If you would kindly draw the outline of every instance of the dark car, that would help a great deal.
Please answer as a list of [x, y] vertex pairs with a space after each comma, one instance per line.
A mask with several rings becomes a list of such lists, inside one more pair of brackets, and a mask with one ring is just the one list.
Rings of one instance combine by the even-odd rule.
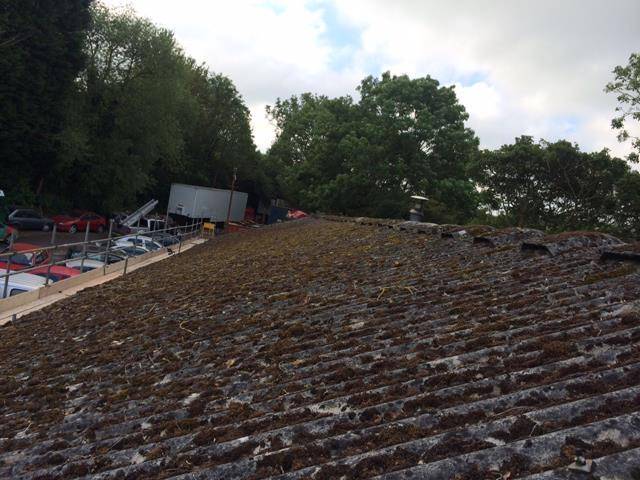
[[151, 234], [151, 238], [156, 242], [157, 242], [163, 246], [166, 247], [180, 243], [180, 238], [174, 235], [164, 232], [157, 232]]
[[49, 218], [45, 218], [36, 211], [32, 209], [19, 208], [12, 211], [7, 218], [7, 224], [19, 230], [37, 230], [48, 231], [52, 229], [54, 224], [53, 220]]
[[113, 251], [117, 254], [124, 255], [127, 257], [143, 255], [143, 254], [148, 253], [148, 250], [134, 245], [127, 246], [117, 246], [113, 247]]
[[116, 263], [124, 260], [127, 256], [126, 254], [111, 250], [107, 253], [104, 248], [88, 247], [85, 253], [81, 248], [77, 248], [69, 249], [65, 258], [72, 259], [82, 258], [84, 256], [88, 259], [110, 264]]

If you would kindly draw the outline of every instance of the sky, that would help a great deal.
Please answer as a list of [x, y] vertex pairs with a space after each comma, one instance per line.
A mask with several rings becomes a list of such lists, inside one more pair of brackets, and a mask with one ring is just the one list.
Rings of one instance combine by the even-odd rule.
[[626, 64], [631, 53], [640, 50], [640, 0], [370, 0], [104, 0], [107, 5], [116, 7], [127, 5], [159, 25], [173, 30], [185, 52], [214, 71], [231, 77], [251, 111], [254, 140], [262, 152], [267, 150], [274, 138], [274, 128], [265, 115], [265, 108], [277, 99], [308, 92], [332, 96], [351, 95], [357, 98], [356, 86], [368, 75], [378, 76], [385, 71], [417, 77], [429, 75], [445, 85], [453, 85], [470, 115], [468, 124], [478, 134], [482, 148], [496, 148], [523, 134], [550, 141], [565, 139], [578, 143], [583, 151], [607, 149], [622, 157], [631, 151], [630, 144], [620, 144], [610, 126], [617, 103], [614, 95], [603, 92], [615, 66]]

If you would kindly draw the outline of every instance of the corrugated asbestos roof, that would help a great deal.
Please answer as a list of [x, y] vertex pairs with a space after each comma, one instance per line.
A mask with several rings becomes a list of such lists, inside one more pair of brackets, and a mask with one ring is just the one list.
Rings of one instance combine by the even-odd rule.
[[246, 478], [525, 479], [594, 478], [638, 479], [640, 472], [640, 281], [637, 245], [627, 245], [607, 235], [576, 232], [549, 237], [536, 230], [446, 226], [367, 219], [346, 222], [333, 218], [291, 223], [216, 240], [102, 286], [94, 288], [0, 329], [0, 478]]

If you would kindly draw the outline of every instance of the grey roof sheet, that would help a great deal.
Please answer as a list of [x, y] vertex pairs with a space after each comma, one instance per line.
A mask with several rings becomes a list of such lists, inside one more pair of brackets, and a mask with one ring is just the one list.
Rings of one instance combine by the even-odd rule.
[[[301, 221], [223, 237], [76, 296], [0, 328], [0, 478], [280, 478], [491, 479], [636, 478], [640, 470], [640, 265], [631, 254], [639, 248], [599, 234], [579, 232], [544, 238], [540, 232], [514, 229], [460, 228], [362, 218], [352, 221], [332, 217]], [[593, 461], [590, 474], [578, 473], [571, 466], [579, 456]], [[544, 248], [521, 248], [524, 241]], [[464, 230], [464, 235], [442, 236]]]

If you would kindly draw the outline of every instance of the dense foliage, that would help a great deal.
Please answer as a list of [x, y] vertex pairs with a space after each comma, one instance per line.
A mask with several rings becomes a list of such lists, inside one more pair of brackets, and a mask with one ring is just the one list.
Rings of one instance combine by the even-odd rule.
[[[98, 3], [90, 7], [86, 16], [90, 20], [83, 35], [74, 34], [76, 51], [62, 63], [73, 65], [66, 74], [57, 63], [50, 62], [42, 76], [35, 79], [51, 88], [51, 106], [36, 97], [43, 87], [35, 85], [33, 94], [21, 87], [31, 72], [16, 79], [11, 98], [42, 109], [46, 106], [50, 116], [13, 106], [11, 112], [19, 112], [25, 118], [19, 123], [4, 113], [0, 116], [4, 121], [30, 125], [33, 130], [31, 136], [37, 139], [45, 133], [51, 141], [35, 150], [25, 131], [16, 131], [12, 137], [18, 149], [3, 141], [2, 167], [21, 166], [13, 182], [3, 178], [3, 186], [15, 201], [36, 201], [31, 194], [42, 187], [40, 202], [53, 209], [79, 207], [111, 212], [131, 207], [152, 197], [167, 200], [171, 182], [188, 182], [227, 188], [230, 184], [234, 167], [242, 181], [238, 187], [257, 195], [264, 194], [260, 158], [252, 139], [247, 108], [232, 82], [227, 77], [213, 73], [184, 54], [170, 31], [158, 27], [128, 10], [112, 11]], [[53, 24], [59, 17], [41, 17], [30, 11], [21, 12], [25, 18], [36, 17], [49, 28], [47, 37], [38, 37], [38, 43], [45, 44], [58, 31], [70, 28], [68, 18], [64, 25]], [[35, 51], [3, 59], [8, 69], [27, 70], [32, 57], [39, 57]], [[52, 125], [52, 134], [42, 124], [45, 120]], [[32, 119], [42, 119], [39, 124], [28, 124]], [[58, 72], [56, 76], [47, 75], [48, 69]], [[83, 24], [72, 28], [82, 33]], [[11, 0], [17, 5], [33, 4]], [[32, 146], [25, 152], [19, 146]]]
[[282, 194], [304, 208], [355, 215], [367, 215], [385, 217], [401, 217], [407, 213], [410, 195], [419, 194], [429, 196], [428, 213], [435, 221], [463, 221], [474, 215], [476, 198], [473, 185], [467, 173], [467, 167], [477, 148], [477, 140], [473, 132], [464, 126], [467, 115], [451, 87], [444, 87], [430, 77], [414, 79], [384, 73], [380, 79], [367, 77], [358, 88], [361, 98], [357, 103], [350, 97], [330, 98], [308, 94], [277, 101], [268, 111], [277, 127], [278, 136], [269, 153], [272, 162], [280, 166]]
[[65, 103], [74, 81], [83, 66], [83, 43], [84, 33], [89, 23], [89, 0], [4, 0], [0, 5], [0, 171], [2, 175], [2, 183], [0, 187], [21, 201], [34, 202], [36, 193], [47, 187], [47, 183], [52, 177], [52, 171], [59, 161], [60, 139], [65, 123]]
[[640, 173], [632, 170], [626, 161], [611, 157], [607, 150], [591, 153], [581, 152], [577, 146], [565, 141], [535, 143], [532, 138], [527, 136], [516, 139], [514, 144], [506, 145], [495, 151], [482, 151], [475, 165], [475, 177], [480, 188], [486, 208], [498, 215], [493, 220], [508, 225], [530, 226], [554, 231], [572, 229], [600, 229], [637, 237], [640, 233]]
[[[171, 32], [160, 28], [128, 11], [113, 12], [98, 4], [92, 10], [92, 24], [86, 40], [87, 65], [76, 85], [75, 95], [71, 103], [69, 125], [65, 138], [62, 167], [57, 173], [60, 190], [69, 184], [75, 186], [70, 196], [73, 203], [108, 211], [126, 208], [151, 197], [166, 201], [171, 182], [188, 182], [225, 188], [229, 186], [233, 169], [237, 168], [245, 183], [259, 178], [258, 154], [251, 136], [248, 110], [230, 79], [218, 74], [213, 74], [204, 66], [198, 65], [180, 50]], [[257, 192], [255, 182], [248, 186], [252, 194]]]

